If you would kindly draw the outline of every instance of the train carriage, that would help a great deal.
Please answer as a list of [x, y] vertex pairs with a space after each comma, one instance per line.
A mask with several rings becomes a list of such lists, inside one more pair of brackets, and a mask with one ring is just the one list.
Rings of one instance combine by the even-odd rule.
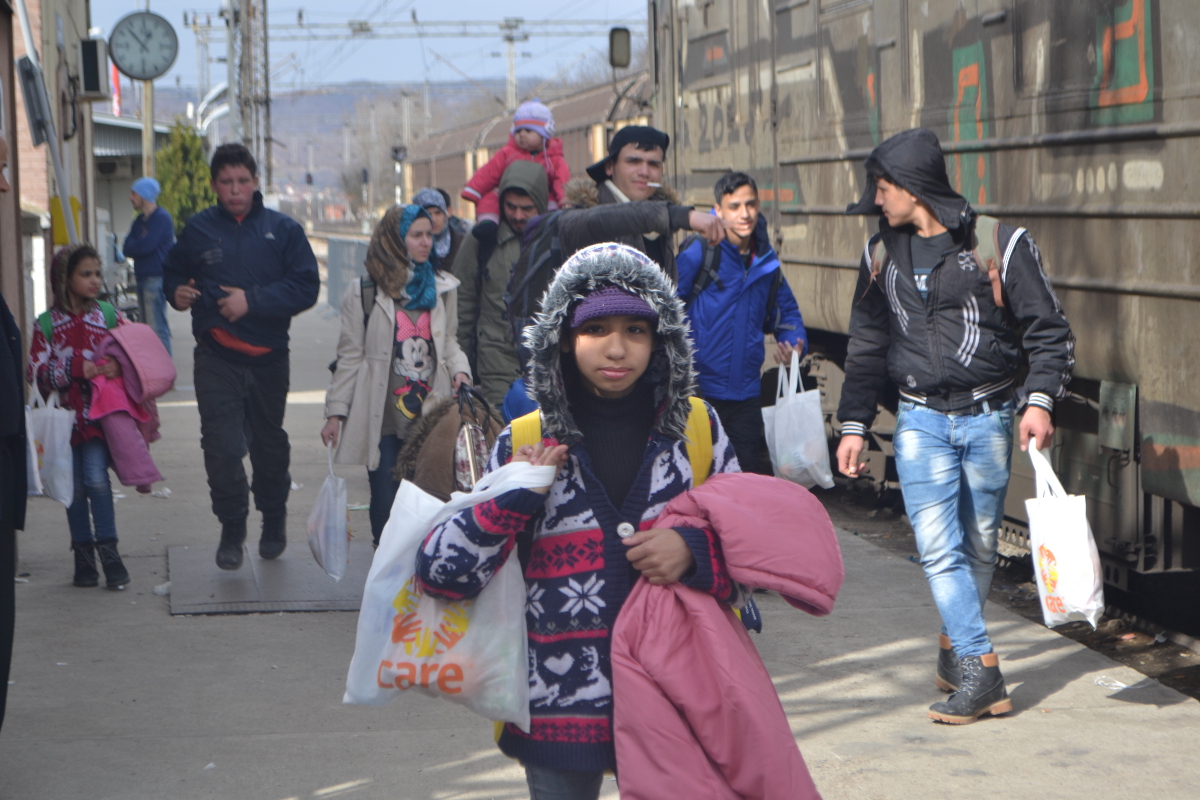
[[[672, 136], [667, 170], [690, 203], [711, 204], [711, 186], [719, 175], [735, 167], [755, 175], [785, 269], [812, 336], [813, 362], [834, 436], [841, 370], [859, 254], [875, 222], [843, 213], [863, 189], [862, 161], [872, 147], [897, 130], [928, 126], [942, 139], [951, 180], [979, 211], [1031, 229], [1077, 338], [1076, 363], [1070, 398], [1059, 404], [1053, 460], [1069, 491], [1085, 495], [1109, 586], [1124, 608], [1192, 633], [1200, 631], [1200, 362], [1194, 354], [1200, 344], [1200, 256], [1193, 250], [1200, 213], [1200, 62], [1194, 57], [1200, 17], [1188, 0], [719, 0], [652, 0], [648, 4], [656, 124]], [[1016, 457], [1003, 537], [1016, 547], [1026, 542], [1024, 499], [1032, 494], [1031, 467]], [[873, 473], [882, 484], [895, 475], [888, 460], [895, 398], [886, 398], [871, 434]]]

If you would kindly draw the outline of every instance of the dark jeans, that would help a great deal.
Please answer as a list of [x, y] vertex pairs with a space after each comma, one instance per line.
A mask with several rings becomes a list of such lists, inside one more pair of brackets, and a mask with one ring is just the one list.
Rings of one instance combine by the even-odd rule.
[[[203, 343], [195, 348], [194, 384], [201, 423], [201, 442], [214, 514], [224, 524], [242, 522], [249, 513], [249, 491], [253, 490], [256, 508], [267, 518], [286, 516], [286, 504], [291, 483], [289, 470], [290, 448], [288, 437], [283, 427], [289, 381], [289, 360], [286, 354], [261, 364], [245, 365], [227, 361]], [[242, 460], [249, 451], [254, 481], [248, 486]]]
[[732, 400], [708, 399], [709, 404], [713, 406], [734, 449], [742, 472], [771, 475], [772, 471], [762, 458], [762, 453], [766, 446], [760, 398], [755, 397], [751, 399], [738, 401]]
[[370, 505], [369, 514], [374, 544], [378, 545], [383, 530], [389, 518], [391, 509], [399, 484], [392, 476], [398, 456], [403, 446], [403, 441], [392, 434], [381, 436], [379, 447], [380, 459], [377, 469], [368, 471], [370, 494]]
[[110, 454], [105, 441], [101, 439], [92, 439], [73, 446], [74, 494], [71, 506], [66, 510], [72, 543], [89, 546], [95, 541], [117, 541], [114, 502], [109, 475]]
[[532, 765], [524, 764], [531, 800], [598, 800], [603, 784], [603, 771], [585, 771], [581, 772], [551, 769]]

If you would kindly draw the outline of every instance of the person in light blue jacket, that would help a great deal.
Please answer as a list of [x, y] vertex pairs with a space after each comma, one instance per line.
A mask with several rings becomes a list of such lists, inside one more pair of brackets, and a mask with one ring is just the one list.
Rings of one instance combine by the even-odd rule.
[[786, 363], [794, 349], [804, 355], [807, 337], [797, 302], [781, 271], [779, 259], [771, 246], [765, 219], [759, 215], [758, 191], [754, 180], [743, 171], [724, 174], [713, 189], [717, 202], [713, 212], [724, 221], [726, 240], [712, 248], [699, 238], [685, 244], [677, 259], [679, 297], [685, 301], [692, 332], [700, 393], [716, 410], [734, 446], [743, 471], [771, 474], [761, 455], [765, 445], [760, 396], [760, 378], [764, 349], [764, 333], [772, 333], [777, 344], [774, 356], [777, 363]]

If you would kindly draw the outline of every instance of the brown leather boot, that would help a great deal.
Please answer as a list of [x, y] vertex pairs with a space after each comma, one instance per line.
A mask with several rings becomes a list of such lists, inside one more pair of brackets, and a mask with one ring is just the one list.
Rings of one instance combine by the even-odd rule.
[[960, 664], [949, 637], [944, 634], [939, 634], [939, 654], [935, 678], [935, 685], [942, 691], [950, 693], [957, 691], [961, 684], [962, 676]]

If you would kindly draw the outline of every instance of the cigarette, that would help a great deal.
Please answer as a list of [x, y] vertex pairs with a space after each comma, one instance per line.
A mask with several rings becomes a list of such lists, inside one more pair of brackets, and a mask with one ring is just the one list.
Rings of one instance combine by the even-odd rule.
[[653, 183], [651, 182], [646, 185], [652, 188], [661, 188], [662, 184], [660, 183]]

